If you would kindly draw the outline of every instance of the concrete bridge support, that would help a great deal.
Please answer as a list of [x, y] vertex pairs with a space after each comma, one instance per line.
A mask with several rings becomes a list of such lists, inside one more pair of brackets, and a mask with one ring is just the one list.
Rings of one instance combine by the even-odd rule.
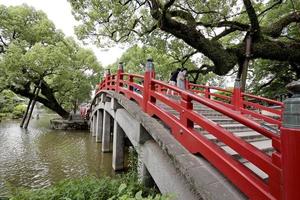
[[112, 162], [112, 166], [114, 170], [123, 170], [124, 168], [124, 156], [125, 138], [125, 134], [122, 128], [121, 128], [116, 120], [114, 120], [114, 124], [113, 139], [113, 147]]
[[97, 136], [96, 135], [97, 125], [97, 112], [95, 113], [94, 114], [92, 118], [92, 132], [91, 132], [93, 137]]
[[107, 111], [103, 111], [104, 115], [103, 120], [103, 126], [102, 143], [102, 152], [109, 152], [110, 150], [110, 146], [111, 130], [111, 117]]
[[143, 184], [146, 187], [153, 187], [155, 183], [151, 176], [151, 175], [148, 170], [142, 159], [140, 155], [139, 154], [138, 161], [138, 174], [139, 182]]
[[96, 132], [96, 142], [102, 142], [103, 124], [103, 111], [99, 110], [97, 110], [97, 117]]

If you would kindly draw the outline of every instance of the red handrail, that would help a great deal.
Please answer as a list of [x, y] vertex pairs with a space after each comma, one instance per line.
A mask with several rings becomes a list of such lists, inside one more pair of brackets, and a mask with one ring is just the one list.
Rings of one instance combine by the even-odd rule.
[[[265, 98], [250, 94], [240, 92], [240, 90], [236, 90], [232, 91], [226, 89], [213, 86], [207, 86], [189, 83], [188, 82], [190, 90], [196, 93], [201, 93], [205, 95], [205, 97], [210, 98], [213, 96], [220, 99], [215, 98], [216, 101], [222, 104], [226, 103], [235, 105], [234, 107], [228, 106], [230, 107], [243, 113], [243, 114], [247, 114], [259, 120], [263, 120], [268, 123], [278, 125], [276, 126], [281, 127], [281, 123], [283, 107], [283, 103], [278, 101]], [[223, 92], [229, 95], [227, 96], [211, 92], [211, 90], [215, 90]], [[262, 104], [272, 105], [276, 107], [269, 107]], [[241, 94], [237, 95], [234, 93], [238, 92]], [[252, 101], [248, 100], [252, 98]], [[271, 113], [268, 116], [267, 113]], [[200, 88], [201, 90], [197, 90]]]
[[[103, 82], [98, 85], [98, 93], [102, 90], [113, 90], [125, 95], [127, 98], [135, 100], [142, 108], [146, 113], [157, 116], [171, 128], [172, 133], [176, 139], [192, 153], [200, 153], [213, 165], [223, 173], [234, 184], [249, 197], [252, 199], [279, 199], [281, 168], [273, 160], [276, 156], [280, 158], [280, 137], [276, 134], [264, 128], [257, 122], [243, 115], [243, 113], [250, 112], [243, 106], [251, 106], [262, 110], [266, 110], [276, 114], [280, 115], [282, 111], [275, 111], [265, 106], [244, 100], [241, 100], [240, 112], [233, 111], [236, 105], [227, 106], [228, 103], [219, 101], [215, 99], [209, 99], [213, 96], [227, 100], [230, 104], [235, 92], [215, 87], [205, 86], [190, 84], [190, 86], [203, 89], [204, 97], [198, 95], [189, 91], [182, 90], [176, 87], [154, 79], [152, 73], [146, 72], [144, 76], [118, 72], [118, 75], [107, 76]], [[275, 142], [277, 151], [271, 157], [249, 143], [236, 136], [229, 131], [194, 111], [192, 105], [197, 102], [225, 115], [267, 137], [271, 139]], [[253, 164], [269, 175], [269, 181], [265, 182], [246, 167], [229, 155], [215, 144], [202, 135], [198, 130], [194, 129], [195, 124], [199, 125], [204, 130], [215, 136], [217, 139], [227, 145]], [[162, 109], [156, 105], [157, 100], [161, 102], [179, 113], [179, 118], [172, 114]], [[173, 100], [163, 93], [168, 89], [175, 91], [181, 99], [179, 101]], [[261, 97], [242, 93], [241, 96], [254, 98], [266, 102], [274, 104], [278, 102]], [[217, 90], [230, 93], [233, 96], [229, 96], [211, 93], [211, 89]], [[259, 119], [262, 115], [259, 113], [249, 113]], [[144, 80], [143, 84], [134, 82], [134, 79]], [[280, 119], [274, 119], [273, 123], [276, 124]], [[278, 103], [279, 107], [284, 104]]]

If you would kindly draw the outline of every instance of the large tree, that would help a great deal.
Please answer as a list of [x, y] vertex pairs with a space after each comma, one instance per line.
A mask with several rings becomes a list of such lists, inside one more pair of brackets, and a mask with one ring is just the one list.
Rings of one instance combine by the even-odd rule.
[[[180, 55], [181, 52], [175, 50], [171, 52], [164, 52], [161, 48], [141, 46], [137, 45], [133, 45], [132, 47], [128, 48], [116, 62], [106, 67], [110, 69], [114, 73], [117, 71], [118, 63], [122, 61], [126, 71], [130, 73], [143, 74], [145, 69], [141, 65], [145, 65], [146, 59], [151, 56], [154, 61], [155, 70], [157, 78], [166, 81], [170, 80], [171, 72], [176, 71], [176, 68], [186, 67], [189, 72], [193, 72], [198, 70], [195, 70], [195, 63], [189, 59], [181, 59], [183, 55]], [[217, 81], [218, 83], [225, 82], [223, 81], [213, 73], [209, 73], [204, 75], [199, 76], [199, 74], [195, 73], [189, 73], [188, 76], [189, 81], [193, 83], [197, 83], [204, 84], [208, 81]], [[180, 47], [182, 45], [176, 44]]]
[[296, 64], [300, 63], [300, 36], [299, 32], [300, 12], [300, 2], [295, 0], [181, 0], [120, 0], [116, 1], [104, 0], [69, 0], [73, 8], [73, 12], [76, 19], [82, 22], [77, 28], [77, 35], [83, 40], [95, 42], [101, 45], [109, 45], [113, 42], [125, 42], [129, 43], [141, 41], [145, 43], [154, 44], [158, 41], [165, 47], [177, 39], [179, 39], [185, 44], [186, 54], [182, 59], [190, 56], [196, 53], [200, 53], [208, 58], [209, 62], [205, 63], [196, 71], [213, 72], [219, 75], [224, 75], [239, 65], [241, 71], [245, 57], [245, 38], [247, 34], [252, 36], [251, 54], [248, 59], [262, 59], [273, 60], [290, 64]]
[[77, 44], [72, 38], [65, 38], [63, 34], [59, 31], [43, 12], [34, 9], [25, 5], [22, 6], [8, 7], [0, 5], [0, 91], [8, 89], [19, 95], [29, 98], [34, 96], [32, 88], [41, 84], [41, 93], [36, 100], [65, 118], [68, 117], [70, 110], [77, 106], [77, 103], [84, 101], [90, 98], [90, 93], [101, 69], [94, 54], [91, 50], [84, 49]]

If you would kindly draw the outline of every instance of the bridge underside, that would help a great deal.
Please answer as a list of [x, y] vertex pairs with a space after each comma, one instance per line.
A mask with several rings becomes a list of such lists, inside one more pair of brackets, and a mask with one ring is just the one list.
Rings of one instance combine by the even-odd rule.
[[147, 175], [150, 175], [162, 193], [168, 193], [175, 194], [178, 199], [190, 200], [195, 199], [220, 199], [225, 200], [246, 199], [239, 190], [234, 187], [230, 182], [203, 158], [189, 153], [171, 134], [168, 128], [164, 126], [161, 122], [146, 114], [133, 102], [121, 95], [111, 91], [103, 91], [93, 100], [97, 101], [92, 109], [91, 118], [91, 127], [92, 133], [96, 138], [96, 142], [102, 142], [102, 152], [112, 151], [109, 146], [111, 133], [113, 136], [113, 161], [112, 165], [115, 170], [120, 170], [124, 168], [124, 140], [126, 136], [129, 139], [136, 150], [139, 158], [141, 180], [148, 179]]

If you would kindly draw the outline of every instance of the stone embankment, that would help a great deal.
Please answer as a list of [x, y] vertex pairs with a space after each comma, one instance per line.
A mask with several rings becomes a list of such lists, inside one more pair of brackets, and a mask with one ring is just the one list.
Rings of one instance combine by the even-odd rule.
[[82, 119], [80, 115], [77, 114], [73, 115], [75, 114], [71, 115], [69, 119], [65, 119], [59, 118], [51, 119], [50, 122], [50, 126], [52, 129], [61, 130], [88, 130], [88, 121], [84, 119]]

